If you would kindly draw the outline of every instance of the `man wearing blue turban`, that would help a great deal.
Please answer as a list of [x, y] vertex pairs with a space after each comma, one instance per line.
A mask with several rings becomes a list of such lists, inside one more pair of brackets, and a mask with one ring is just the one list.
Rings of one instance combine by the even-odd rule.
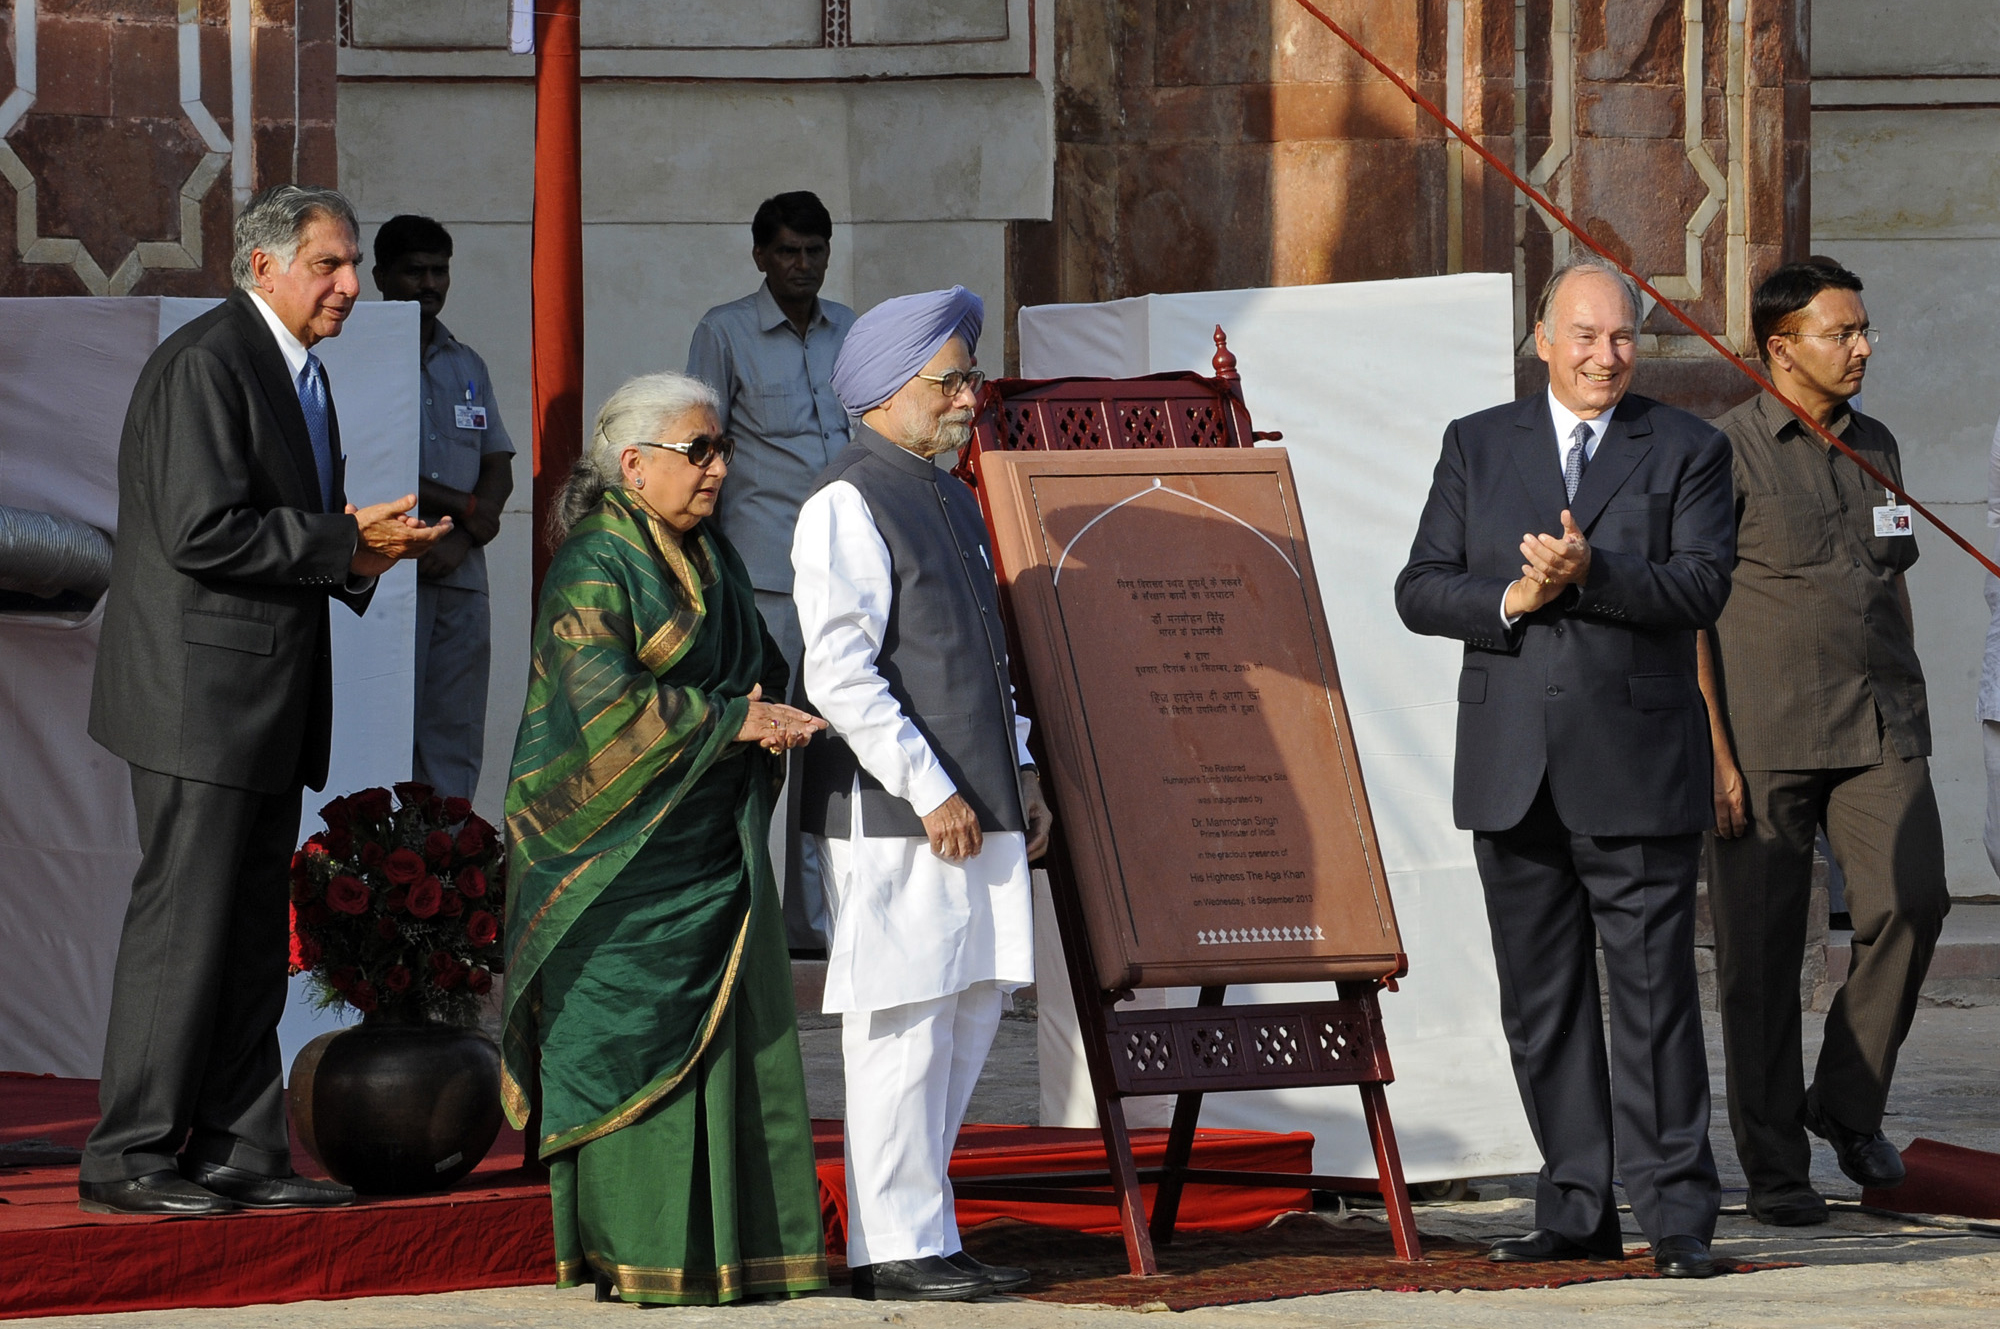
[[1029, 1272], [983, 1265], [961, 1249], [945, 1167], [1008, 994], [1034, 980], [1029, 861], [1045, 849], [1052, 819], [1025, 745], [1029, 722], [1014, 709], [990, 547], [975, 495], [931, 459], [967, 444], [984, 376], [972, 366], [984, 312], [979, 296], [957, 287], [885, 301], [854, 322], [832, 370], [832, 387], [856, 423], [852, 443], [823, 474], [801, 509], [792, 547], [795, 599], [804, 640], [803, 691], [832, 729], [806, 760], [802, 827], [820, 838], [833, 928], [823, 1010], [842, 1015], [846, 1090], [847, 1256], [858, 1298], [953, 1301], [1020, 1286]]

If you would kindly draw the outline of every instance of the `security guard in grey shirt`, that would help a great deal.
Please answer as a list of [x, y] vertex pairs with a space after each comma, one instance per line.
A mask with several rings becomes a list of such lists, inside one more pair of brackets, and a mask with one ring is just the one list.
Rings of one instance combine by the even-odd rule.
[[[793, 603], [792, 539], [798, 511], [822, 471], [849, 443], [849, 418], [830, 387], [833, 362], [856, 315], [848, 307], [818, 298], [830, 258], [831, 217], [816, 195], [799, 190], [765, 199], [752, 221], [753, 259], [767, 280], [749, 295], [707, 311], [691, 340], [686, 372], [716, 388], [723, 401], [721, 427], [738, 445], [715, 520], [741, 555], [752, 579], [758, 608], [785, 656], [795, 683], [801, 676], [802, 637]], [[830, 931], [816, 869], [798, 832], [798, 780], [788, 785], [783, 818], [773, 819], [773, 858], [783, 865], [787, 941], [795, 951], [822, 951]]]
[[374, 283], [385, 300], [415, 300], [421, 308], [422, 408], [420, 503], [424, 517], [451, 516], [456, 529], [418, 562], [413, 778], [447, 797], [473, 798], [481, 770], [490, 660], [490, 609], [484, 547], [497, 534], [503, 506], [511, 491], [513, 446], [499, 416], [484, 359], [449, 333], [438, 317], [450, 288], [451, 235], [426, 216], [400, 215], [383, 224], [375, 239]]

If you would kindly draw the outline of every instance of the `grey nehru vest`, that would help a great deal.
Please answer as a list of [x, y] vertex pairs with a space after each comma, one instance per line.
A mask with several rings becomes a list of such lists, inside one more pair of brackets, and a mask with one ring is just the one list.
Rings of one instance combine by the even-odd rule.
[[[858, 489], [890, 554], [894, 588], [877, 668], [903, 712], [920, 732], [987, 832], [1025, 830], [1019, 794], [1014, 718], [996, 585], [980, 508], [971, 490], [950, 474], [857, 424], [853, 441], [819, 477], [814, 491], [841, 480]], [[922, 821], [908, 801], [891, 795], [858, 762], [845, 742], [829, 731], [806, 748], [802, 829], [847, 839], [852, 822], [852, 800], [858, 774], [863, 832], [871, 837], [923, 837]]]

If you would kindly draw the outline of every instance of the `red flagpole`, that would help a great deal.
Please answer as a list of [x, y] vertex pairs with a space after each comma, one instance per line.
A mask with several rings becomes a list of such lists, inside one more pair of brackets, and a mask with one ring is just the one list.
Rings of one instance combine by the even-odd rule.
[[579, 0], [538, 0], [535, 16], [536, 94], [534, 201], [532, 234], [533, 552], [533, 594], [537, 603], [550, 555], [542, 536], [550, 506], [581, 449], [583, 437], [583, 313], [580, 148]]

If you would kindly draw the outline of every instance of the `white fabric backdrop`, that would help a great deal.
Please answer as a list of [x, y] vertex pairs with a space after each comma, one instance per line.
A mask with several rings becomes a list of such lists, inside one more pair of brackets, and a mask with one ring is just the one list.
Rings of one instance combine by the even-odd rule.
[[[1381, 1002], [1397, 1079], [1387, 1094], [1410, 1181], [1530, 1172], [1541, 1165], [1520, 1105], [1498, 1017], [1497, 982], [1470, 836], [1452, 826], [1450, 791], [1460, 647], [1407, 632], [1393, 609], [1393, 581], [1407, 554], [1448, 421], [1513, 397], [1512, 284], [1505, 274], [1465, 274], [1397, 281], [1151, 296], [1102, 304], [1028, 307], [1019, 313], [1022, 375], [1130, 377], [1176, 369], [1210, 374], [1215, 325], [1226, 331], [1256, 428], [1281, 430], [1293, 467], [1411, 974]], [[1331, 1088], [1212, 1095], [1203, 1102], [1204, 1125], [1314, 1132], [1316, 1170], [1372, 1177], [1374, 1166], [1356, 1092]], [[1037, 904], [1043, 1124], [1092, 1125], [1095, 1117], [1045, 887]], [[1244, 1003], [1296, 995], [1301, 989], [1237, 985], [1227, 999]], [[1127, 1101], [1130, 1120], [1164, 1125], [1165, 1100]], [[1140, 993], [1153, 1004], [1192, 1005], [1193, 989]]]
[[[102, 606], [79, 622], [43, 615], [0, 614], [0, 966], [0, 1070], [95, 1078], [99, 1070], [113, 961], [138, 849], [127, 767], [88, 738], [86, 724]], [[130, 298], [0, 299], [0, 504], [49, 511], [115, 530], [117, 446], [129, 395], [145, 360], [161, 339], [214, 304], [211, 300]], [[384, 578], [365, 618], [333, 608], [336, 724], [328, 789], [332, 793], [408, 778], [414, 677], [414, 571], [405, 563]], [[370, 302], [358, 306], [340, 337], [316, 347], [332, 378], [348, 464], [347, 489], [356, 502], [380, 501], [416, 489], [419, 379], [417, 306]], [[280, 1035], [287, 1059], [330, 1019], [302, 1002], [298, 983]], [[323, 795], [304, 799], [301, 837], [315, 827]]]

